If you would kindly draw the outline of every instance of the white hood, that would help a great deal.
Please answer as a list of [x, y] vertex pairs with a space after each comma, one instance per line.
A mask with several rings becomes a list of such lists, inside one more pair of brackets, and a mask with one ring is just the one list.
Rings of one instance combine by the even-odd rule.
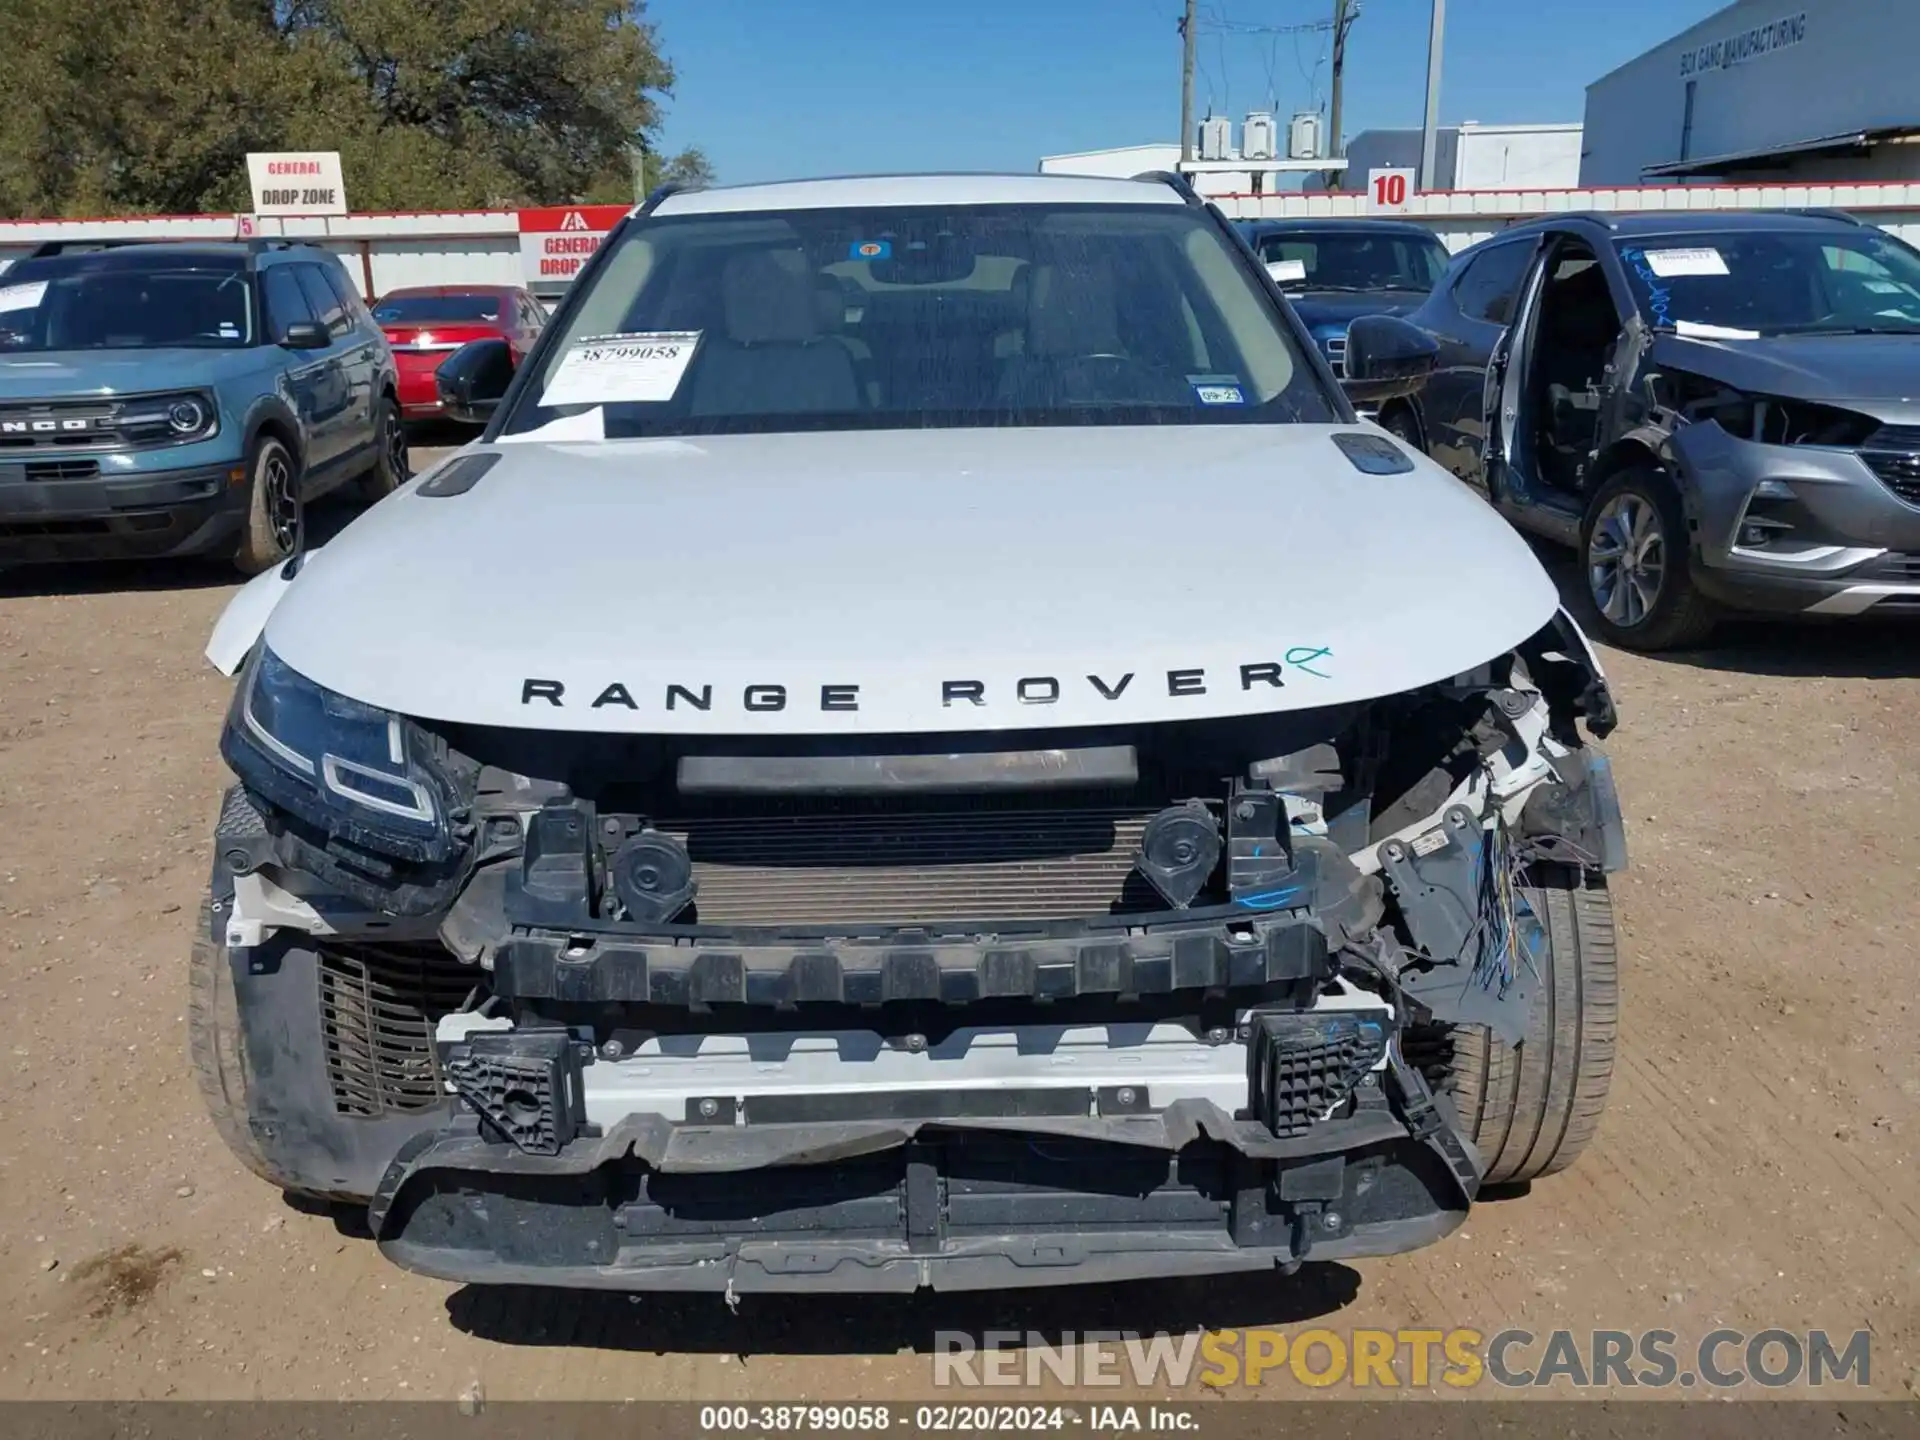
[[1264, 425], [894, 431], [585, 443], [515, 443], [467, 494], [429, 499], [407, 490], [382, 502], [309, 560], [266, 621], [267, 643], [292, 667], [337, 692], [408, 715], [485, 724], [575, 730], [774, 735], [1060, 727], [1235, 715], [1367, 699], [1450, 677], [1514, 647], [1553, 617], [1557, 593], [1528, 548], [1479, 498], [1424, 459], [1412, 474], [1364, 475], [1327, 438], [1341, 426]]

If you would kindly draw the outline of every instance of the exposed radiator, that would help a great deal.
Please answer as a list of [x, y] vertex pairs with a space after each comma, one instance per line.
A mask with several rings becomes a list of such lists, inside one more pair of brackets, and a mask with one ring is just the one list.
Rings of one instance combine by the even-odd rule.
[[917, 922], [1070, 919], [1159, 906], [1132, 873], [1149, 810], [1130, 807], [1020, 810], [987, 809], [930, 813], [826, 813], [663, 821], [660, 828], [680, 837], [689, 849], [698, 882], [697, 916], [704, 924], [765, 925], [907, 924]]

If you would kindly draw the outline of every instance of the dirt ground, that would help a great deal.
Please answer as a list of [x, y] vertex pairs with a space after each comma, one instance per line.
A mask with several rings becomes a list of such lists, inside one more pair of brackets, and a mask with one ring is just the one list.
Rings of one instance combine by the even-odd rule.
[[232, 1161], [205, 1118], [184, 1057], [185, 963], [223, 771], [214, 743], [230, 690], [199, 653], [234, 585], [216, 571], [112, 568], [0, 576], [0, 999], [6, 1022], [0, 1167], [0, 1397], [455, 1398], [477, 1382], [493, 1398], [906, 1398], [932, 1395], [930, 1350], [936, 1329], [1167, 1330], [1270, 1324], [1644, 1329], [1871, 1329], [1874, 1391], [1897, 1396], [1920, 1383], [1920, 709], [1920, 627], [1747, 627], [1709, 654], [1664, 660], [1608, 655], [1624, 721], [1610, 747], [1627, 811], [1633, 867], [1616, 885], [1627, 987], [1612, 1105], [1595, 1146], [1574, 1170], [1476, 1210], [1463, 1232], [1419, 1254], [1276, 1277], [951, 1298], [790, 1300], [645, 1299], [463, 1289], [394, 1270], [348, 1222], [295, 1208]]

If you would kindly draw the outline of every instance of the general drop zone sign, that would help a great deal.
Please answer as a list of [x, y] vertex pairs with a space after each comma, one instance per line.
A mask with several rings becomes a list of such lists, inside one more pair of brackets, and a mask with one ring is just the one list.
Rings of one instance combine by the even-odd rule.
[[339, 152], [280, 152], [276, 153], [250, 153], [246, 156], [254, 214], [275, 216], [346, 215], [348, 210]]
[[570, 282], [629, 208], [621, 205], [582, 205], [578, 206], [522, 209], [518, 213], [524, 279], [529, 285], [550, 289]]

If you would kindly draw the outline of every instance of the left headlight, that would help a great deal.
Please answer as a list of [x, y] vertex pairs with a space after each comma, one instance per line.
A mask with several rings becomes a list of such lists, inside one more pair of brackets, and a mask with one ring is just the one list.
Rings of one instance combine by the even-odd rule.
[[143, 443], [182, 442], [209, 438], [219, 430], [218, 408], [210, 395], [200, 392], [175, 392], [137, 397], [127, 402], [118, 419], [121, 432]]
[[439, 858], [445, 849], [447, 798], [444, 781], [425, 763], [418, 731], [402, 717], [327, 690], [288, 666], [262, 644], [243, 673], [223, 737], [222, 752], [241, 778], [268, 799], [306, 820], [363, 845], [420, 859]]

